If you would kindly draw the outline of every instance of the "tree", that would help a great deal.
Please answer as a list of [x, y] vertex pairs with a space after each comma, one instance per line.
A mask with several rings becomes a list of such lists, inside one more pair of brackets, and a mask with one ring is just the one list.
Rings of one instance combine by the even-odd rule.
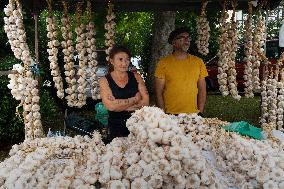
[[151, 62], [148, 68], [147, 77], [147, 84], [149, 92], [152, 93], [153, 91], [153, 86], [154, 74], [156, 67], [157, 64], [160, 58], [167, 55], [167, 54], [171, 53], [172, 49], [169, 43], [168, 42], [168, 37], [170, 33], [175, 27], [175, 22], [176, 12], [170, 11], [166, 11], [164, 12], [155, 12], [154, 15], [153, 34], [152, 51]]

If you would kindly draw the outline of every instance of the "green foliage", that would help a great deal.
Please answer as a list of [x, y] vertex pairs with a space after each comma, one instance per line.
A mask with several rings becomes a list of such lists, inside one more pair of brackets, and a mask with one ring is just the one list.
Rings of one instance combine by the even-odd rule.
[[219, 94], [209, 94], [208, 97], [205, 109], [205, 114], [203, 114], [207, 117], [217, 117], [222, 120], [225, 121], [233, 122], [242, 121], [246, 121], [255, 126], [260, 126], [258, 121], [260, 116], [261, 116], [260, 107], [260, 96], [256, 96], [253, 98], [248, 98], [242, 97], [240, 101], [238, 101], [229, 96], [225, 97]]
[[271, 39], [276, 38], [278, 38], [279, 34], [279, 30], [281, 26], [281, 20], [269, 20], [267, 24], [267, 38]]
[[47, 133], [49, 127], [50, 128], [53, 130], [62, 130], [63, 128], [63, 122], [64, 116], [61, 111], [60, 112], [59, 106], [56, 102], [56, 100], [51, 94], [51, 90], [50, 92], [49, 88], [43, 88], [41, 89], [40, 100], [40, 106], [41, 120], [44, 127], [44, 129]]
[[149, 44], [145, 44], [147, 39], [152, 32], [153, 14], [148, 12], [121, 12], [117, 14], [117, 22], [115, 30], [116, 43], [125, 45], [130, 49], [131, 49], [132, 56], [139, 56], [143, 53], [143, 49]]
[[[1, 142], [5, 141], [5, 142], [13, 140], [16, 141], [23, 139], [24, 135], [24, 126], [22, 120], [15, 116], [16, 108], [18, 106], [19, 102], [12, 98], [11, 92], [10, 91], [7, 87], [9, 80], [7, 76], [0, 76], [0, 94], [1, 98], [0, 105], [0, 140]], [[13, 64], [14, 64], [18, 63], [16, 59], [12, 56], [6, 56], [0, 60], [1, 64], [0, 65], [0, 70], [8, 70], [12, 68]]]

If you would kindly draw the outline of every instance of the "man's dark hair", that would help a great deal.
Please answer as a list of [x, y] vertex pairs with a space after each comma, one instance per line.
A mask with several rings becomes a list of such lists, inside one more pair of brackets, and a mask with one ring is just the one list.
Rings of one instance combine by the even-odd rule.
[[189, 35], [189, 31], [188, 28], [184, 27], [180, 27], [182, 28], [178, 28], [171, 32], [168, 39], [169, 44], [172, 44], [173, 41], [179, 34], [184, 33], [188, 33]]

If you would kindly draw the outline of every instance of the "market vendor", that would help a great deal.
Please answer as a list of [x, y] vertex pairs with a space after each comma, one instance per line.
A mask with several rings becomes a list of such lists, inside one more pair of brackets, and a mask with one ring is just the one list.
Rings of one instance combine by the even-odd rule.
[[202, 114], [204, 110], [206, 99], [206, 86], [205, 77], [209, 75], [202, 59], [196, 56], [192, 55], [187, 52], [190, 46], [190, 38], [188, 30], [185, 28], [178, 28], [170, 33], [168, 41], [173, 47], [173, 53], [161, 59], [158, 64], [155, 73], [155, 83], [156, 103], [158, 107], [162, 109], [167, 113], [171, 114], [188, 113], [197, 113]]
[[134, 73], [128, 70], [130, 62], [130, 53], [128, 49], [122, 46], [115, 46], [110, 50], [109, 57], [109, 67], [110, 65], [109, 73], [105, 77], [101, 78], [99, 82], [100, 86], [100, 90], [102, 101], [105, 107], [109, 110], [108, 129], [108, 139], [111, 140], [116, 137], [123, 137], [128, 136], [129, 132], [126, 126], [126, 120], [130, 117], [132, 112], [144, 106], [149, 105], [149, 98], [147, 90], [144, 81], [138, 73]]

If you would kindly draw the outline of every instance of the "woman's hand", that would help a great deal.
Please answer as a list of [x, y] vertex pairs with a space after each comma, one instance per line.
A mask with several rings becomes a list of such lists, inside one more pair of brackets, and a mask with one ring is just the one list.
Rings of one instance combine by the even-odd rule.
[[139, 92], [137, 92], [135, 96], [135, 103], [138, 103], [142, 98], [141, 93]]

